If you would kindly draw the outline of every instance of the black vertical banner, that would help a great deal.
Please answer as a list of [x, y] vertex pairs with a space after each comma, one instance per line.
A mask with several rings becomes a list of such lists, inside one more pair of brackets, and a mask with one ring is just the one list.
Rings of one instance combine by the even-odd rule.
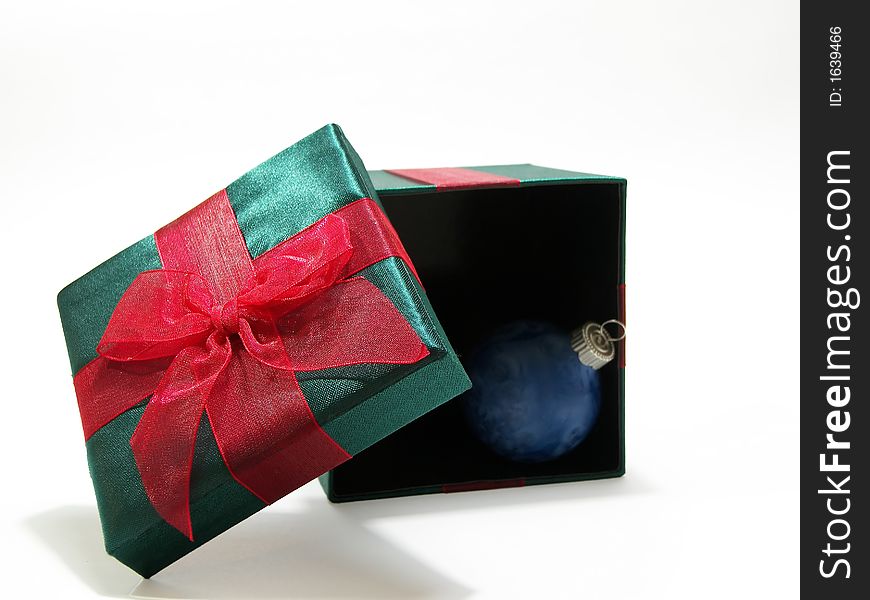
[[870, 395], [870, 331], [867, 314], [870, 309], [868, 241], [870, 234], [870, 170], [868, 166], [870, 107], [866, 79], [870, 74], [867, 48], [870, 37], [870, 22], [857, 14], [866, 4], [817, 0], [801, 3], [801, 199], [801, 323], [801, 491], [801, 587], [807, 598], [870, 598], [870, 532], [868, 528], [870, 490]]

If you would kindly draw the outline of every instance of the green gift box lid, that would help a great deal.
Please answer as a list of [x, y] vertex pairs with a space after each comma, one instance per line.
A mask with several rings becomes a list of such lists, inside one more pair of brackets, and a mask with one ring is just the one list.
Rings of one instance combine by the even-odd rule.
[[[260, 494], [227, 466], [224, 443], [232, 436], [232, 425], [214, 423], [216, 410], [200, 411], [193, 429], [195, 439], [189, 459], [189, 532], [170, 524], [155, 507], [161, 492], [145, 486], [143, 475], [154, 476], [137, 464], [133, 440], [140, 423], [148, 419], [151, 399], [172, 389], [156, 379], [149, 389], [157, 389], [114, 414], [96, 401], [126, 384], [106, 384], [113, 377], [137, 377], [131, 370], [156, 342], [134, 346], [125, 362], [113, 356], [115, 347], [131, 347], [125, 341], [106, 343], [125, 327], [123, 311], [129, 320], [142, 320], [131, 292], [151, 277], [186, 278], [180, 288], [186, 312], [196, 291], [188, 274], [172, 275], [173, 258], [167, 256], [159, 232], [137, 242], [67, 286], [57, 298], [86, 435], [86, 449], [107, 551], [146, 578], [277, 499]], [[245, 458], [246, 467], [278, 458], [286, 445], [315, 428], [349, 458], [469, 388], [469, 381], [398, 241], [392, 238], [395, 251], [350, 274], [357, 284], [389, 305], [382, 310], [397, 312], [425, 349], [420, 358], [393, 363], [388, 359], [350, 364], [307, 365], [293, 373], [315, 423], [301, 434], [288, 423], [286, 433]], [[259, 266], [303, 232], [318, 231], [323, 224], [334, 225], [329, 215], [342, 215], [365, 202], [366, 214], [381, 218], [379, 227], [367, 229], [377, 219], [359, 218], [359, 240], [366, 244], [368, 236], [390, 238], [390, 229], [369, 174], [337, 125], [326, 126], [242, 176], [202, 205], [219, 203], [240, 231], [245, 262]], [[238, 314], [227, 317], [226, 306], [237, 312], [245, 297], [244, 293], [210, 317], [198, 314], [188, 318], [225, 332], [222, 339], [233, 352], [244, 352], [235, 334], [241, 331]], [[226, 249], [219, 244], [210, 246], [213, 234], [204, 234], [182, 218], [183, 226], [172, 229], [178, 253], [194, 253], [188, 246], [207, 247], [212, 261], [220, 261]], [[252, 384], [236, 394], [253, 401], [266, 392]], [[180, 372], [164, 365], [160, 381]], [[304, 475], [310, 481], [328, 468]], [[245, 344], [259, 343], [255, 333]], [[225, 390], [216, 383], [211, 395]], [[309, 303], [316, 306], [319, 296], [313, 296]], [[321, 276], [319, 270], [304, 281]]]

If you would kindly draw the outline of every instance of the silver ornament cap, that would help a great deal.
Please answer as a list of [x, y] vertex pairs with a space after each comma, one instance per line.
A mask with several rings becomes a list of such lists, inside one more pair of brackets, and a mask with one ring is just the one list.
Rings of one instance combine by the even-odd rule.
[[[597, 370], [613, 360], [615, 356], [615, 343], [624, 337], [624, 325], [617, 321], [613, 320], [602, 324], [588, 322], [571, 333], [571, 348], [576, 352], [581, 363]], [[610, 323], [618, 323], [623, 329], [623, 334], [618, 338], [613, 338], [604, 327]]]

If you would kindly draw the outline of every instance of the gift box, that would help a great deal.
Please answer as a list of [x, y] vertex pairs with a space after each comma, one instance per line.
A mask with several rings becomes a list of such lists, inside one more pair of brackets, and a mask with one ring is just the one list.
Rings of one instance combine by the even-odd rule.
[[58, 300], [86, 440], [85, 444], [107, 551], [146, 578], [301, 485], [317, 477], [468, 388], [470, 384], [429, 303], [411, 261], [386, 216], [361, 161], [336, 125], [325, 127], [257, 167], [176, 220], [114, 256], [61, 291]]
[[[523, 164], [466, 168], [374, 171], [370, 173], [382, 203], [426, 285], [427, 293], [460, 357], [465, 357], [495, 328], [519, 318], [548, 321], [569, 332], [587, 321], [603, 322], [615, 318], [625, 323], [624, 264], [626, 180]], [[496, 455], [471, 433], [460, 398], [448, 402], [366, 450], [320, 479], [330, 500], [336, 502], [442, 492], [449, 492], [617, 477], [624, 474], [624, 385], [625, 341], [618, 342], [615, 360], [600, 369], [601, 407], [597, 422], [585, 440], [568, 454], [554, 460], [533, 464], [511, 461]]]

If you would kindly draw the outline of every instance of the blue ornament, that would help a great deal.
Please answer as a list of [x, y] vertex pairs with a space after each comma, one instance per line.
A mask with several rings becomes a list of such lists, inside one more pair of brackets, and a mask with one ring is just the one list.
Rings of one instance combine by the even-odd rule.
[[514, 461], [534, 463], [555, 459], [571, 451], [586, 438], [595, 425], [601, 407], [601, 387], [597, 370], [611, 359], [614, 353], [613, 340], [600, 324], [588, 323], [571, 334], [547, 323], [532, 321], [517, 321], [499, 329], [473, 352], [466, 366], [473, 385], [464, 398], [465, 412], [471, 428], [479, 439], [497, 454]]

